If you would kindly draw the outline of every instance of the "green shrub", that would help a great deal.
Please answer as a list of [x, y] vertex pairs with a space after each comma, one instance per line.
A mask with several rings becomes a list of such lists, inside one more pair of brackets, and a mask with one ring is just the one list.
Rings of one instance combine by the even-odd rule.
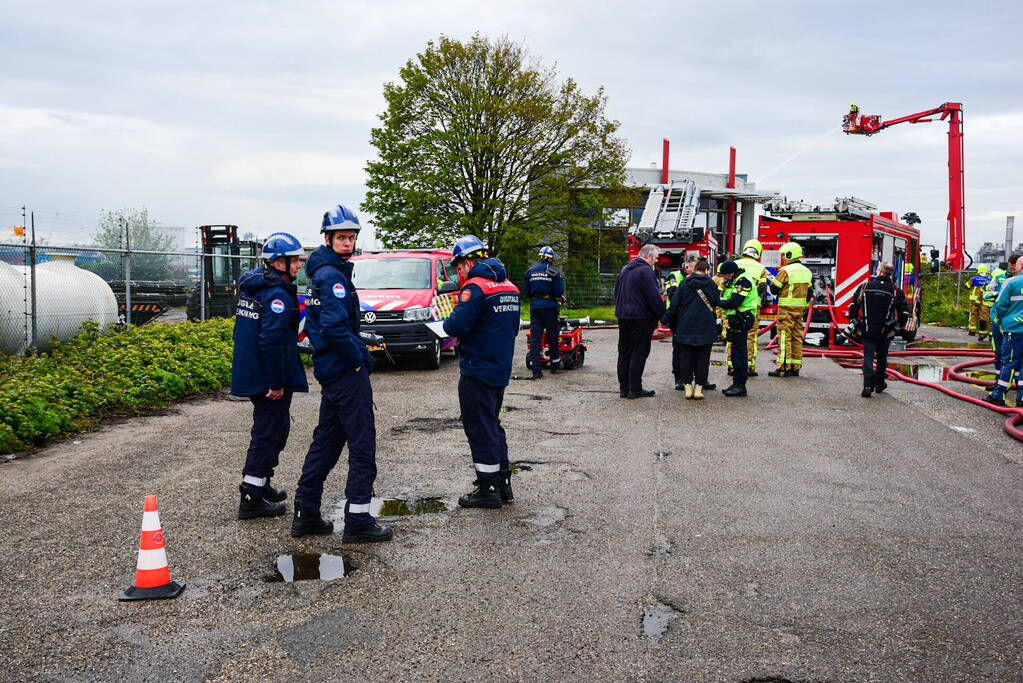
[[214, 319], [206, 322], [154, 325], [99, 334], [96, 324], [86, 324], [81, 334], [68, 342], [55, 344], [50, 352], [33, 356], [15, 357], [0, 355], [0, 454], [27, 449], [42, 437], [58, 437], [93, 426], [104, 417], [135, 414], [166, 405], [182, 396], [218, 390], [230, 384], [233, 320]]

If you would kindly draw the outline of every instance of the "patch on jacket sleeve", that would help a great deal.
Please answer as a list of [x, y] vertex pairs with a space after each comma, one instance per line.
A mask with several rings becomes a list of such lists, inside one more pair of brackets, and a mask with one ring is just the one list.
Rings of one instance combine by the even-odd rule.
[[332, 291], [335, 297], [340, 299], [345, 297], [347, 292], [343, 284], [339, 282], [333, 285]]
[[270, 303], [271, 310], [275, 313], [283, 313], [285, 309], [285, 303], [280, 299], [275, 299]]
[[471, 299], [473, 295], [471, 289], [465, 288], [460, 292], [459, 298], [461, 302], [465, 302]]

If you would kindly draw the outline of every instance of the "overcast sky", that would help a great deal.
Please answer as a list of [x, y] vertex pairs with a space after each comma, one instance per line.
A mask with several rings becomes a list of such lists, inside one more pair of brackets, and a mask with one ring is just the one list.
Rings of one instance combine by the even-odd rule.
[[659, 162], [661, 138], [671, 138], [673, 169], [726, 172], [729, 144], [738, 148], [738, 168], [760, 187], [819, 204], [853, 194], [888, 210], [921, 214], [925, 240], [943, 245], [947, 204], [947, 124], [900, 125], [871, 138], [846, 136], [836, 129], [852, 100], [865, 112], [897, 117], [956, 101], [964, 103], [968, 251], [987, 241], [1002, 242], [1006, 215], [1023, 216], [1023, 61], [1019, 44], [1023, 30], [1023, 2], [1003, 2], [677, 2], [608, 3], [565, 1], [271, 2], [4, 2], [0, 18], [0, 225], [8, 236], [23, 204], [37, 211], [37, 227], [42, 234], [90, 232], [101, 210], [144, 206], [165, 226], [231, 222], [259, 234], [282, 228], [314, 241], [322, 211], [339, 202], [357, 206], [364, 199], [364, 162], [373, 155], [368, 134], [383, 106], [382, 84], [397, 79], [399, 67], [442, 33], [462, 40], [477, 32], [524, 41], [533, 54], [591, 92], [604, 85], [609, 98], [608, 111], [633, 149], [632, 167]]

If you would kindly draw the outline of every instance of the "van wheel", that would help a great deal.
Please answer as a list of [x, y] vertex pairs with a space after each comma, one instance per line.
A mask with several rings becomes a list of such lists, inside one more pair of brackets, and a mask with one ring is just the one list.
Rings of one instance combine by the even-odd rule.
[[436, 370], [440, 368], [441, 364], [441, 343], [438, 339], [434, 344], [433, 348], [427, 357], [424, 363], [424, 367], [429, 370]]

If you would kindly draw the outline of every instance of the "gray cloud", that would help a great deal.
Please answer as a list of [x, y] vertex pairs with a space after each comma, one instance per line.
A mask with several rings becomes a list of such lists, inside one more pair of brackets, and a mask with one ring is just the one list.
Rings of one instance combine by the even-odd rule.
[[[659, 161], [661, 137], [671, 138], [673, 167], [724, 172], [729, 144], [739, 148], [739, 170], [756, 180], [836, 125], [853, 99], [865, 110], [897, 117], [956, 99], [966, 110], [968, 236], [971, 247], [1000, 238], [1005, 214], [1023, 210], [1017, 189], [1023, 152], [1023, 95], [1018, 87], [1023, 61], [1014, 47], [1023, 24], [1018, 2], [906, 3], [860, 11], [848, 3], [660, 2], [603, 6], [588, 1], [489, 3], [456, 0], [427, 2], [180, 3], [7, 3], [1, 34], [5, 48], [0, 121], [0, 206], [24, 205], [88, 217], [105, 208], [143, 205], [168, 225], [228, 221], [256, 230], [313, 226], [324, 209], [339, 201], [358, 204], [364, 192], [360, 168], [374, 154], [367, 138], [383, 103], [382, 84], [397, 79], [400, 66], [442, 33], [463, 39], [476, 31], [525, 41], [537, 58], [575, 79], [588, 91], [605, 86], [610, 110], [634, 150], [632, 166]], [[823, 203], [838, 195], [856, 194], [888, 210], [919, 212], [929, 240], [942, 242], [946, 210], [945, 124], [896, 127], [868, 140], [835, 133], [815, 143], [760, 184], [795, 197]]]

